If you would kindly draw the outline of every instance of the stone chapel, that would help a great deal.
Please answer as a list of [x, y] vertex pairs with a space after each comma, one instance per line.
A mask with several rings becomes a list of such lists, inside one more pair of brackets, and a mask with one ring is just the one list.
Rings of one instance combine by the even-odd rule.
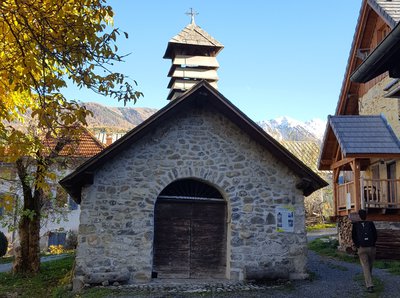
[[164, 58], [171, 59], [169, 103], [155, 114], [61, 180], [61, 184], [81, 207], [75, 278], [83, 283], [98, 284], [104, 281], [126, 283], [147, 282], [157, 278], [216, 278], [234, 280], [273, 278], [304, 278], [306, 274], [306, 243], [304, 197], [328, 184], [282, 146], [228, 100], [217, 89], [217, 55], [224, 46], [198, 26], [193, 21], [169, 41]]

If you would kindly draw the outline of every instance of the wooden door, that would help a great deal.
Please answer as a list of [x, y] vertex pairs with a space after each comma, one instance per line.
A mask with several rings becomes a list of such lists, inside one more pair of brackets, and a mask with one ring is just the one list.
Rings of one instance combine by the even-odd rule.
[[164, 200], [158, 199], [155, 209], [155, 220], [153, 266], [158, 278], [203, 278], [208, 277], [223, 278], [225, 275], [226, 259], [226, 245], [225, 202], [213, 202], [189, 200]]

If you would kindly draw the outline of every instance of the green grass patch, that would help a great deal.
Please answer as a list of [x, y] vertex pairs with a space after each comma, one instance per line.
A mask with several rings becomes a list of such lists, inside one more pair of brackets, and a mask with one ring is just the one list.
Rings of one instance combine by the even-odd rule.
[[14, 258], [13, 256], [10, 256], [6, 257], [1, 257], [0, 260], [0, 264], [4, 264], [13, 262]]
[[347, 262], [358, 262], [358, 257], [341, 252], [337, 250], [338, 244], [338, 240], [334, 239], [330, 239], [326, 237], [322, 237], [324, 238], [318, 238], [308, 244], [308, 248], [313, 251], [314, 251], [319, 254], [325, 256], [333, 257], [333, 258]]
[[37, 275], [30, 277], [19, 275], [15, 275], [11, 273], [0, 273], [0, 293], [6, 297], [52, 297], [57, 288], [65, 284], [66, 276], [70, 275], [72, 268], [74, 259], [74, 255], [70, 255], [62, 259], [46, 262], [41, 264], [41, 271]]
[[[336, 239], [331, 240], [326, 237], [322, 238], [318, 238], [308, 244], [308, 249], [312, 250], [321, 255], [326, 256], [332, 257], [339, 260], [347, 262], [353, 262], [359, 263], [358, 255], [350, 255], [346, 253], [337, 250], [338, 242]], [[374, 268], [385, 269], [392, 274], [396, 275], [400, 275], [400, 261], [392, 260], [375, 260], [374, 264]]]
[[375, 268], [386, 269], [391, 273], [395, 275], [400, 275], [400, 261], [396, 260], [377, 260], [374, 262], [374, 266]]
[[307, 226], [306, 229], [308, 232], [313, 231], [315, 231], [330, 228], [336, 228], [336, 223], [319, 223], [321, 224], [316, 224], [311, 226]]

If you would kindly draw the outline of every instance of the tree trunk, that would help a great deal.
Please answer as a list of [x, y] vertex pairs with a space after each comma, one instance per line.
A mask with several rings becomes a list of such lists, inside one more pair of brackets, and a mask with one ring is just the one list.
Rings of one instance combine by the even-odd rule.
[[22, 216], [18, 228], [19, 237], [20, 243], [19, 247], [15, 250], [15, 258], [13, 266], [13, 273], [30, 274], [34, 274], [38, 272], [40, 268], [40, 248], [39, 244], [40, 238], [40, 218], [38, 213], [31, 218], [27, 216]]
[[15, 251], [15, 257], [13, 267], [13, 272], [23, 274], [34, 274], [38, 272], [40, 268], [40, 230], [41, 200], [44, 192], [40, 189], [35, 191], [32, 196], [32, 189], [29, 183], [29, 176], [27, 168], [24, 164], [23, 160], [19, 159], [16, 163], [19, 178], [22, 185], [23, 193], [23, 209], [18, 226], [18, 231], [20, 244]]

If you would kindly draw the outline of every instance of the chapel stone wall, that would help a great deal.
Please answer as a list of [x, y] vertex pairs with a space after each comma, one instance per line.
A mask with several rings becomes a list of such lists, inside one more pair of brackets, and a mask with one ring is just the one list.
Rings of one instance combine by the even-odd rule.
[[[81, 213], [75, 275], [86, 283], [100, 283], [104, 281], [115, 281], [130, 282], [147, 281], [151, 279], [154, 226], [154, 207], [158, 195], [169, 183], [182, 178], [196, 178], [209, 183], [219, 190], [227, 202], [227, 261], [226, 278], [235, 280], [282, 277], [305, 278], [306, 252], [305, 216], [302, 192], [294, 187], [299, 179], [282, 163], [224, 116], [198, 108], [177, 115], [138, 141], [131, 147], [108, 161], [95, 175], [93, 184], [82, 189]], [[278, 232], [276, 228], [276, 206], [285, 206], [294, 210], [294, 232]]]

